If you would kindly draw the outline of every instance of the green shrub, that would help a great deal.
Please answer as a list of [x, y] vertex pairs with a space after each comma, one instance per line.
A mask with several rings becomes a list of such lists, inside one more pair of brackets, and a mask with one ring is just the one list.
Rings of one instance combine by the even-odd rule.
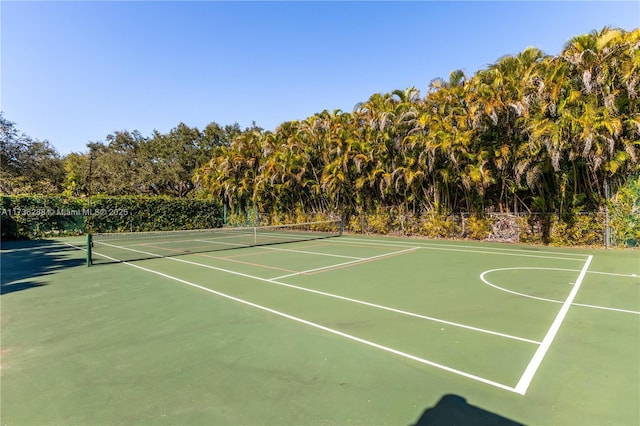
[[410, 212], [405, 211], [403, 207], [391, 209], [391, 232], [407, 236], [419, 234], [419, 230], [420, 224], [417, 216]]
[[111, 232], [209, 228], [220, 226], [222, 222], [219, 204], [210, 200], [161, 197], [107, 197], [99, 196], [91, 199], [91, 212], [86, 198], [54, 196], [2, 196], [2, 239], [42, 238], [83, 234], [89, 225], [92, 232]]
[[492, 230], [493, 219], [474, 215], [466, 218], [465, 223], [464, 233], [463, 237], [477, 240], [484, 240], [488, 238]]
[[618, 245], [628, 247], [636, 247], [640, 246], [640, 175], [628, 180], [626, 185], [618, 190], [611, 199], [610, 218], [610, 224], [612, 231], [612, 235], [614, 242]]
[[12, 239], [43, 238], [64, 235], [81, 235], [85, 229], [86, 206], [80, 199], [56, 196], [24, 195], [16, 196], [2, 196], [2, 229], [1, 238], [5, 240]]
[[422, 216], [419, 222], [418, 229], [419, 235], [431, 238], [459, 238], [461, 235], [461, 227], [452, 217], [436, 213], [430, 213]]
[[366, 232], [385, 235], [389, 233], [391, 229], [391, 216], [388, 210], [382, 207], [377, 207], [375, 211], [371, 213], [366, 216], [366, 226], [367, 224]]
[[517, 220], [519, 231], [519, 235], [518, 237], [520, 242], [538, 244], [543, 242], [542, 233], [542, 225], [539, 216], [535, 215], [526, 215], [524, 216], [518, 216]]
[[357, 215], [352, 215], [346, 220], [345, 227], [348, 232], [357, 233], [364, 233], [364, 216], [356, 214]]
[[603, 245], [604, 227], [604, 218], [603, 214], [585, 215], [574, 214], [562, 218], [554, 217], [552, 220], [549, 244], [556, 246], [578, 246]]

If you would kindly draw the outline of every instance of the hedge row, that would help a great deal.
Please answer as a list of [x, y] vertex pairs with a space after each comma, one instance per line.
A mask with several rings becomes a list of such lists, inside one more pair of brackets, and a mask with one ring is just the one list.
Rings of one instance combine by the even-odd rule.
[[17, 239], [41, 238], [57, 236], [79, 235], [87, 232], [88, 227], [92, 232], [148, 231], [155, 230], [193, 229], [218, 227], [222, 225], [222, 217], [220, 204], [209, 200], [193, 199], [183, 199], [164, 197], [95, 197], [91, 199], [91, 210], [87, 198], [53, 196], [2, 196], [1, 236], [2, 240]]

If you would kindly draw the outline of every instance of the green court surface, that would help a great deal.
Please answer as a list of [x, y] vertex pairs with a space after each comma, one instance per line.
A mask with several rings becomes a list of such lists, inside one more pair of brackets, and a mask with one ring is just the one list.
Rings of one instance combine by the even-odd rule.
[[86, 267], [82, 238], [6, 243], [2, 248], [1, 345], [1, 421], [3, 425], [77, 424], [82, 425], [262, 425], [403, 425], [426, 424], [639, 425], [640, 413], [640, 255], [638, 251], [576, 249], [344, 235], [337, 238], [107, 263]]

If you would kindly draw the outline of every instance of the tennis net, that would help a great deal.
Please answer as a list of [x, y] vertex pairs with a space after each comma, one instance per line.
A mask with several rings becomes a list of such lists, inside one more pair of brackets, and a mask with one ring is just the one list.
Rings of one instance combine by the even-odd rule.
[[342, 222], [337, 220], [282, 225], [249, 227], [226, 227], [209, 229], [189, 230], [109, 233], [88, 234], [87, 239], [88, 265], [94, 264], [132, 261], [175, 256], [268, 245], [290, 243], [335, 237], [342, 235]]

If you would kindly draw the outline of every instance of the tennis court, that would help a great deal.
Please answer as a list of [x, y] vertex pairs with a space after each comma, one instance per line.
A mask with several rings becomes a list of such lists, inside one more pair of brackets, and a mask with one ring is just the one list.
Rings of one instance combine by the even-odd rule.
[[334, 225], [315, 225], [303, 231], [285, 227], [262, 238], [255, 229], [237, 234], [147, 234], [134, 238], [94, 237], [91, 268], [85, 266], [85, 240], [78, 238], [5, 245], [2, 252], [2, 419], [3, 424], [435, 424], [449, 418], [463, 424], [640, 424], [640, 258], [637, 251], [614, 251], [341, 235]]

